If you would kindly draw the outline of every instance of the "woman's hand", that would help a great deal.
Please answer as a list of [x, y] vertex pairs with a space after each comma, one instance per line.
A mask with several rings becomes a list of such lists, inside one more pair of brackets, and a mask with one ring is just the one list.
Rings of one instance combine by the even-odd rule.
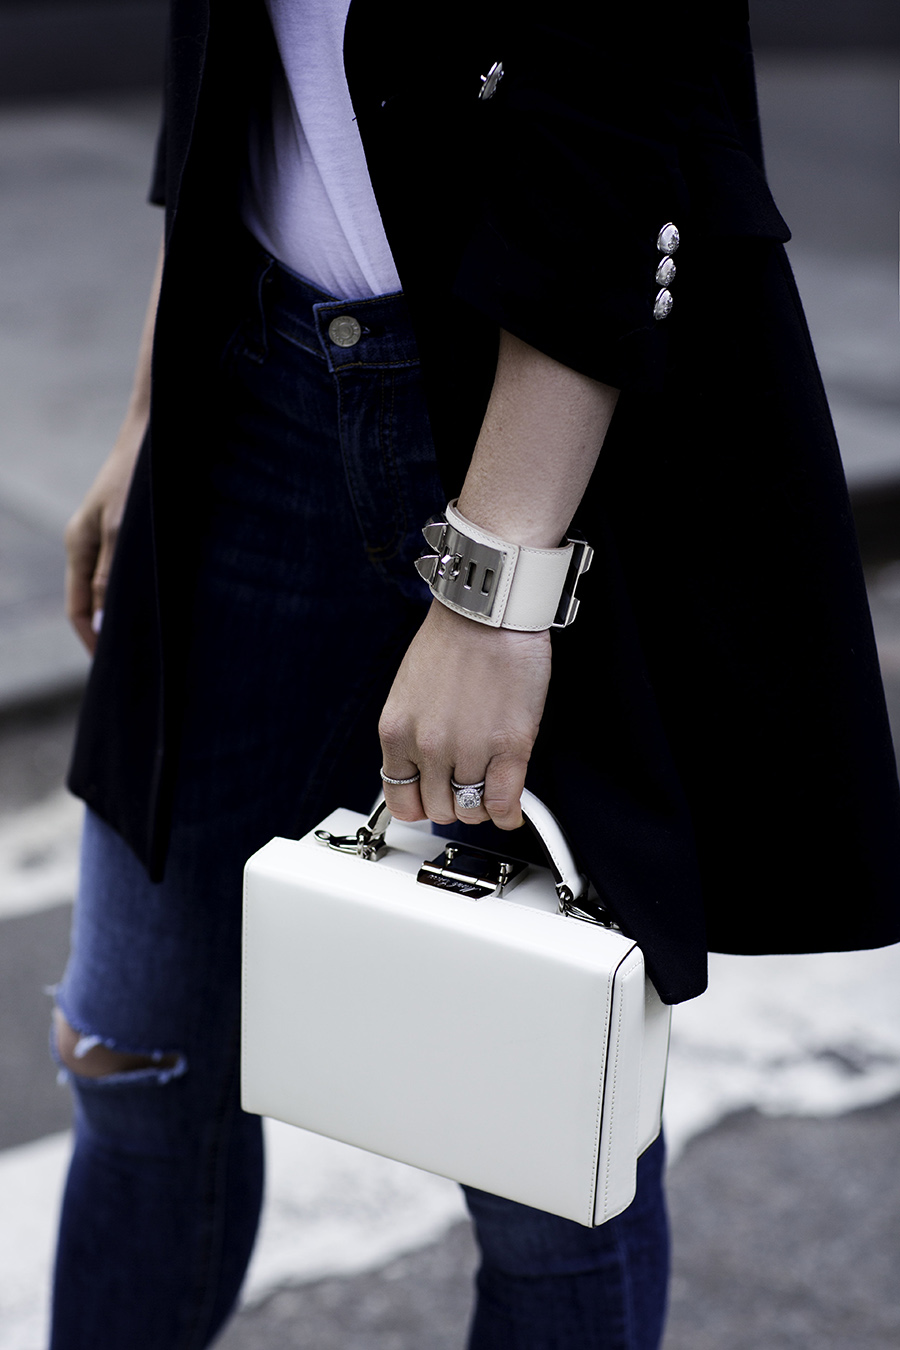
[[144, 433], [145, 423], [130, 424], [127, 419], [113, 449], [81, 505], [69, 521], [65, 533], [67, 558], [66, 579], [66, 611], [69, 619], [88, 651], [93, 655], [102, 618], [109, 572], [134, 466]]
[[66, 584], [66, 607], [68, 618], [90, 653], [94, 652], [104, 609], [106, 589], [114, 550], [135, 465], [149, 420], [152, 348], [163, 266], [163, 246], [161, 242], [141, 337], [139, 352], [128, 410], [112, 451], [82, 503], [69, 522], [65, 532], [67, 559]]
[[[460, 615], [435, 601], [403, 660], [380, 720], [384, 772], [395, 779], [421, 774], [419, 782], [401, 787], [384, 783], [386, 801], [393, 815], [402, 820], [430, 819], [443, 825], [458, 819], [472, 825], [490, 819], [503, 830], [522, 825], [520, 802], [528, 762], [538, 730], [550, 676], [551, 652], [549, 631], [531, 633], [491, 628]], [[481, 808], [459, 809], [449, 780], [462, 784], [486, 782]]]

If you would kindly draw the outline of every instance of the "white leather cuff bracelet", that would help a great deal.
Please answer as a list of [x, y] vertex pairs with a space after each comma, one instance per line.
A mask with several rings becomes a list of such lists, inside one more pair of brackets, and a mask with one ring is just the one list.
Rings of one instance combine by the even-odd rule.
[[561, 548], [547, 549], [516, 545], [502, 540], [460, 516], [454, 500], [422, 529], [429, 548], [414, 564], [437, 600], [457, 612], [486, 625], [525, 631], [540, 631], [555, 627], [565, 627], [574, 620], [580, 601], [574, 596], [578, 578], [589, 568], [594, 552], [584, 540], [569, 538]]

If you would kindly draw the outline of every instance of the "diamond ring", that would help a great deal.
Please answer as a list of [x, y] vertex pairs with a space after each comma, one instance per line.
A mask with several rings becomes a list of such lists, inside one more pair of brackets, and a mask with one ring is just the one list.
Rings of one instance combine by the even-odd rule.
[[457, 804], [460, 809], [469, 810], [476, 809], [481, 805], [485, 786], [485, 780], [472, 784], [460, 784], [451, 778], [450, 782], [455, 794]]

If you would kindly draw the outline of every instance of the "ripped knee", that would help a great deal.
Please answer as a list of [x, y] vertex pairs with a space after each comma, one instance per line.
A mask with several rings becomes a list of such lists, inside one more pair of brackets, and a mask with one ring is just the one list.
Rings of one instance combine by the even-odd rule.
[[174, 1052], [133, 1053], [116, 1050], [105, 1043], [100, 1036], [87, 1035], [74, 1029], [57, 1007], [53, 1012], [56, 1054], [62, 1068], [82, 1078], [94, 1079], [149, 1070], [164, 1071], [166, 1078], [177, 1076], [184, 1071], [184, 1057]]

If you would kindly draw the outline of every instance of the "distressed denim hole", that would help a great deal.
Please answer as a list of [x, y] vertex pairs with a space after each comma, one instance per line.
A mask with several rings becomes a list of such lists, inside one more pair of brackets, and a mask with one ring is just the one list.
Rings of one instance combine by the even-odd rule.
[[140, 1050], [119, 1048], [114, 1040], [98, 1034], [74, 1029], [60, 1010], [55, 1009], [51, 1048], [60, 1070], [60, 1082], [75, 1078], [82, 1083], [94, 1083], [105, 1086], [123, 1082], [133, 1083], [140, 1082], [164, 1084], [184, 1074], [188, 1065], [183, 1053], [167, 1050]]

